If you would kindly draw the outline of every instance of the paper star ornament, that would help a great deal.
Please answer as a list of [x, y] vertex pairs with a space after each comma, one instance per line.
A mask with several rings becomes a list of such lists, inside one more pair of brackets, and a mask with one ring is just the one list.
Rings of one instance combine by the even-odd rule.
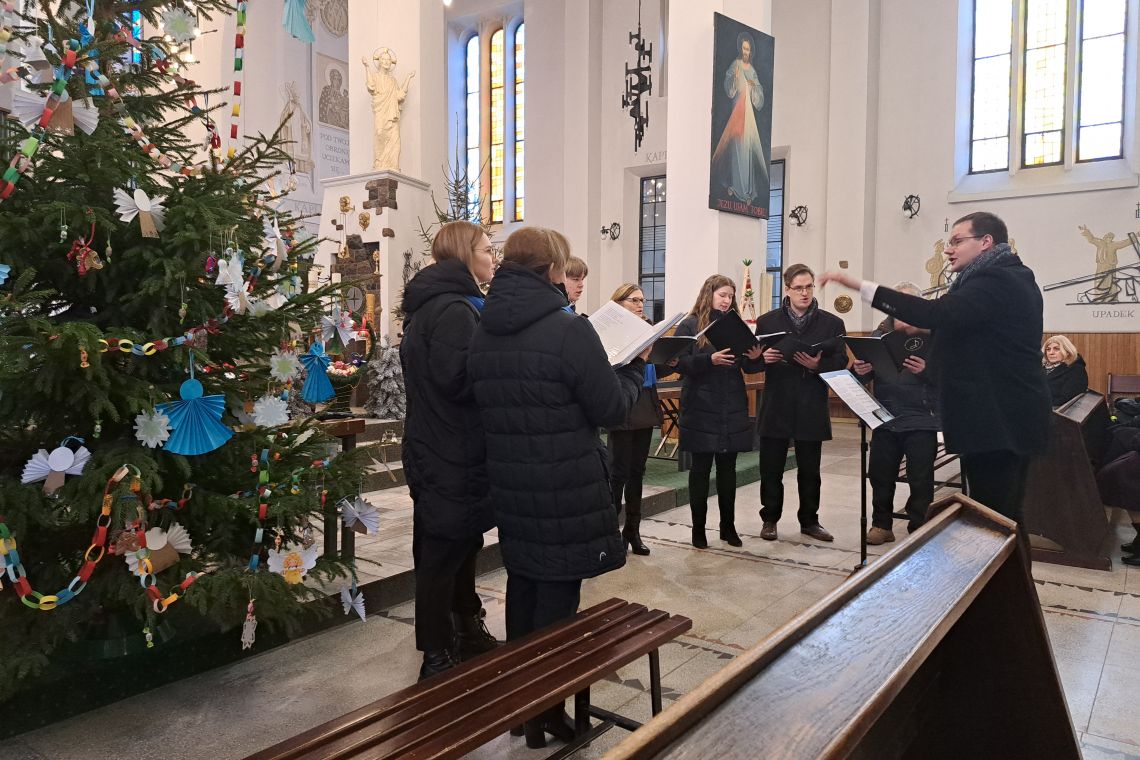
[[341, 310], [340, 306], [334, 306], [331, 315], [323, 315], [321, 319], [322, 327], [322, 338], [329, 349], [344, 348], [357, 337], [351, 314]]
[[135, 424], [136, 438], [147, 447], [154, 448], [162, 444], [169, 438], [171, 430], [169, 417], [157, 411], [139, 413], [135, 418]]
[[349, 612], [355, 611], [363, 622], [366, 618], [363, 593], [358, 591], [356, 583], [353, 581], [352, 585], [341, 590], [340, 596], [345, 615], [351, 614]]
[[276, 427], [286, 424], [289, 420], [289, 410], [286, 402], [275, 396], [265, 395], [258, 400], [254, 405], [253, 419], [255, 424], [261, 427]]
[[183, 8], [172, 8], [162, 13], [161, 17], [163, 31], [165, 35], [170, 37], [172, 41], [180, 45], [192, 42], [195, 38], [196, 18]]
[[270, 373], [272, 378], [281, 382], [286, 382], [300, 371], [300, 363], [296, 353], [289, 350], [278, 349], [270, 358]]
[[378, 532], [380, 518], [378, 510], [358, 494], [353, 501], [349, 501], [347, 497], [342, 499], [338, 504], [341, 509], [344, 526], [352, 529], [357, 532], [365, 534]]

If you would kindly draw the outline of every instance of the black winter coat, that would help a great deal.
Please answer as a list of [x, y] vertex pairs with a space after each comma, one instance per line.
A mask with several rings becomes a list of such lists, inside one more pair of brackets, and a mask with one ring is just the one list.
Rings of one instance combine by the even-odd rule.
[[481, 420], [467, 376], [468, 349], [479, 320], [477, 308], [465, 297], [483, 297], [467, 267], [457, 259], [437, 263], [423, 269], [406, 285], [402, 305], [406, 315], [400, 353], [407, 397], [407, 405], [402, 455], [404, 470], [414, 504], [414, 515], [418, 528], [438, 537], [457, 540], [475, 537], [493, 526], [486, 466], [486, 450]]
[[871, 306], [914, 325], [934, 330], [932, 354], [936, 362], [936, 377], [941, 395], [941, 414], [946, 447], [949, 452], [970, 454], [991, 451], [1009, 451], [1022, 456], [1044, 451], [1050, 416], [1050, 395], [1041, 365], [1040, 345], [1043, 323], [1043, 299], [1032, 272], [1013, 254], [977, 271], [958, 288], [933, 301], [881, 287], [876, 290]]
[[828, 387], [818, 374], [845, 368], [848, 361], [844, 342], [845, 326], [840, 317], [818, 308], [814, 309], [801, 329], [797, 330], [785, 311], [786, 306], [767, 312], [756, 321], [756, 334], [766, 334], [784, 331], [796, 335], [807, 344], [825, 342], [818, 371], [810, 371], [787, 356], [783, 362], [770, 365], [760, 362], [766, 377], [756, 424], [756, 437], [809, 441], [826, 441], [832, 438], [828, 397]]
[[[714, 366], [710, 356], [716, 351], [715, 347], [694, 345], [679, 355], [676, 371], [682, 375], [679, 448], [683, 451], [698, 453], [746, 452], [752, 450], [752, 437], [745, 383], [742, 372], [757, 372], [761, 362], [739, 357], [735, 366]], [[691, 336], [697, 333], [698, 321], [696, 315], [689, 315], [674, 330], [677, 336]], [[709, 315], [714, 320], [722, 314], [714, 309]]]
[[504, 565], [509, 572], [541, 581], [579, 580], [620, 568], [626, 559], [610, 494], [608, 456], [597, 429], [619, 424], [627, 417], [644, 377], [644, 363], [640, 358], [615, 371], [609, 364], [600, 340], [587, 320], [566, 311], [566, 298], [546, 280], [527, 269], [504, 263], [495, 276], [467, 363], [487, 439], [487, 464]]
[[[891, 432], [936, 431], [942, 429], [939, 414], [939, 396], [935, 378], [934, 359], [928, 356], [925, 370], [916, 375], [908, 371], [899, 372], [897, 379], [891, 375], [880, 376], [873, 371], [863, 376], [855, 375], [864, 385], [874, 380], [874, 397], [895, 417], [881, 427]], [[889, 320], [871, 334], [876, 337], [896, 329]]]
[[1047, 380], [1053, 407], [1058, 407], [1088, 390], [1088, 376], [1085, 361], [1078, 355], [1071, 366], [1064, 363], [1045, 373]]

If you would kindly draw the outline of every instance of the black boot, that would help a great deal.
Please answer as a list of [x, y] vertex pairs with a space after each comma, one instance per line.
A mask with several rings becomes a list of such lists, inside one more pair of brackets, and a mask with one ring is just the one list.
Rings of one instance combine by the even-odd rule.
[[635, 555], [646, 556], [650, 554], [650, 549], [643, 542], [639, 533], [640, 515], [628, 515], [626, 521], [625, 525], [622, 530], [622, 536], [625, 544], [630, 547]]
[[484, 621], [486, 610], [481, 608], [479, 612], [473, 615], [460, 615], [453, 612], [451, 616], [456, 635], [456, 652], [460, 661], [465, 661], [479, 655], [493, 650], [500, 644], [488, 630]]
[[420, 669], [419, 676], [419, 680], [423, 680], [434, 675], [441, 673], [459, 664], [453, 657], [451, 650], [432, 650], [424, 652], [423, 662]]
[[543, 713], [541, 717], [543, 730], [562, 742], [567, 743], [571, 742], [576, 736], [574, 723], [565, 710], [563, 705], [559, 704]]
[[541, 718], [526, 721], [523, 726], [523, 732], [525, 737], [526, 747], [533, 749], [540, 749], [546, 747], [546, 739]]
[[727, 525], [722, 524], [720, 528], [720, 539], [735, 547], [742, 547], [742, 541], [740, 538], [733, 525]]
[[694, 547], [701, 548], [708, 548], [708, 543], [705, 534], [706, 505], [699, 506], [690, 504], [693, 525], [692, 532], [692, 543]]
[[720, 497], [718, 503], [720, 515], [720, 539], [726, 542], [731, 546], [736, 547], [742, 547], [742, 542], [735, 528], [734, 519], [734, 504], [725, 504], [723, 497]]

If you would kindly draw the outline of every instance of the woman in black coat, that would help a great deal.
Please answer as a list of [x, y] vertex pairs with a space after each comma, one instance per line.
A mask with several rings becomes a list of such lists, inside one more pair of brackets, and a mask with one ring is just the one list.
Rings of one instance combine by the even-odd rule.
[[[564, 293], [555, 286], [562, 281], [570, 247], [561, 233], [538, 227], [523, 227], [506, 240], [503, 263], [494, 280], [468, 357], [468, 369], [486, 437], [488, 473], [504, 567], [507, 572], [506, 611], [507, 636], [510, 641], [575, 614], [579, 601], [582, 580], [622, 567], [626, 559], [611, 500], [607, 453], [597, 429], [621, 423], [628, 414], [643, 381], [645, 362], [639, 358], [614, 371], [590, 322], [570, 312]], [[573, 727], [559, 705], [525, 726], [528, 746], [545, 746], [544, 730], [564, 740], [573, 737]]]
[[1058, 407], [1088, 390], [1088, 376], [1085, 362], [1069, 339], [1063, 335], [1056, 335], [1047, 339], [1042, 346], [1042, 361], [1051, 397], [1051, 403], [1054, 408]]
[[[621, 532], [626, 545], [637, 555], [650, 555], [650, 550], [641, 539], [639, 529], [644, 475], [651, 442], [653, 428], [661, 425], [662, 417], [656, 384], [657, 371], [654, 365], [646, 364], [643, 383], [633, 407], [623, 423], [608, 429], [607, 444], [611, 459], [611, 487], [615, 511], [620, 514], [624, 493], [626, 508], [626, 520]], [[610, 299], [644, 319], [645, 294], [637, 284], [627, 283], [618, 287]], [[646, 358], [650, 349], [641, 357]]]
[[[759, 371], [760, 346], [738, 358], [728, 349], [717, 351], [703, 336], [696, 344], [677, 358], [676, 369], [682, 376], [679, 449], [691, 453], [692, 464], [689, 474], [690, 507], [693, 521], [692, 542], [696, 548], [708, 547], [705, 529], [710, 474], [715, 461], [718, 505], [720, 516], [720, 538], [733, 546], [743, 545], [735, 528], [736, 459], [739, 452], [752, 450], [752, 438], [743, 372]], [[722, 275], [712, 275], [704, 281], [691, 313], [678, 326], [675, 332], [677, 336], [696, 335], [730, 310], [737, 310], [734, 281]]]
[[783, 273], [784, 295], [781, 307], [765, 314], [757, 320], [756, 334], [786, 332], [808, 346], [820, 344], [817, 352], [798, 351], [786, 357], [775, 346], [764, 350], [765, 385], [757, 418], [763, 528], [760, 536], [767, 541], [777, 539], [777, 525], [782, 513], [784, 493], [782, 481], [789, 443], [795, 443], [799, 500], [798, 518], [801, 534], [824, 541], [833, 541], [832, 535], [820, 525], [818, 517], [821, 488], [820, 469], [822, 442], [832, 439], [827, 388], [819, 373], [843, 369], [847, 363], [843, 322], [836, 316], [819, 308], [814, 292], [814, 274], [805, 264], [793, 264]]
[[416, 583], [415, 622], [417, 648], [425, 654], [419, 678], [431, 676], [496, 645], [482, 621], [483, 609], [475, 588], [475, 562], [485, 531], [493, 526], [485, 461], [485, 445], [477, 407], [467, 379], [467, 354], [484, 301], [478, 283], [491, 280], [495, 259], [489, 240], [478, 225], [460, 221], [443, 225], [431, 245], [434, 264], [423, 269], [405, 287], [402, 307], [406, 315], [400, 353], [407, 395], [402, 461], [413, 502], [413, 554]]

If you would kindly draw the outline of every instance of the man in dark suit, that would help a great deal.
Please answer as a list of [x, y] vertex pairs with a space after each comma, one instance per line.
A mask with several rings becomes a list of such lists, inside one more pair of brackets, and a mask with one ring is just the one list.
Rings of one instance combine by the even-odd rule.
[[1006, 225], [999, 217], [987, 212], [976, 212], [960, 218], [952, 228], [946, 252], [956, 277], [945, 296], [933, 301], [902, 293], [840, 272], [823, 273], [820, 285], [833, 281], [860, 291], [863, 300], [880, 310], [916, 326], [934, 330], [933, 354], [937, 360], [944, 437], [947, 450], [959, 454], [969, 496], [1020, 523], [1028, 466], [1031, 457], [1044, 450], [1050, 412], [1050, 395], [1041, 366], [1040, 340], [1043, 326], [1043, 299], [1032, 272], [1009, 247]]

